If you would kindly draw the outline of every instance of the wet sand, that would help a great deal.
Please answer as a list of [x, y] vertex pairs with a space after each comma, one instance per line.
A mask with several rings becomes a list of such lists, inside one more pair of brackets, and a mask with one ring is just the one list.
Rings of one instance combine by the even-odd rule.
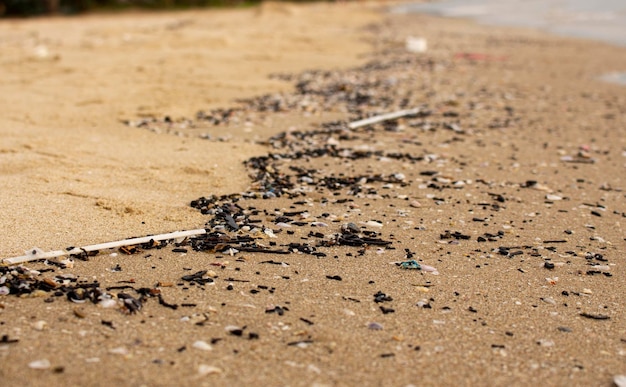
[[[209, 235], [177, 243], [111, 251], [63, 262], [25, 264], [36, 271], [2, 272], [9, 295], [0, 295], [0, 376], [11, 383], [98, 385], [246, 384], [293, 385], [530, 385], [539, 380], [548, 385], [611, 385], [615, 375], [626, 374], [624, 251], [625, 88], [596, 80], [597, 75], [624, 69], [626, 50], [605, 45], [548, 36], [530, 30], [495, 28], [419, 15], [385, 15], [376, 4], [269, 5], [260, 9], [82, 17], [9, 22], [2, 25], [3, 67], [2, 103], [10, 107], [2, 123], [2, 257], [18, 255], [34, 245], [46, 250], [206, 226]], [[350, 130], [346, 123], [368, 116], [419, 106], [419, 114]], [[427, 38], [426, 53], [406, 52], [407, 36]], [[30, 362], [46, 359], [41, 370]]]

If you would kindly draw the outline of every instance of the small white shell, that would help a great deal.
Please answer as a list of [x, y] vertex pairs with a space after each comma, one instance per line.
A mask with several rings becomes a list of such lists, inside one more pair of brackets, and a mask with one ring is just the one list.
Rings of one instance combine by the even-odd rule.
[[221, 369], [217, 367], [209, 365], [202, 364], [198, 366], [198, 374], [201, 376], [205, 376], [213, 374], [218, 374], [223, 373]]
[[47, 359], [40, 359], [42, 360], [37, 360], [33, 361], [28, 364], [28, 367], [32, 369], [44, 370], [47, 369], [51, 367], [51, 362]]
[[205, 351], [212, 351], [213, 349], [213, 347], [208, 343], [202, 340], [198, 340], [193, 343], [192, 346], [194, 348]]

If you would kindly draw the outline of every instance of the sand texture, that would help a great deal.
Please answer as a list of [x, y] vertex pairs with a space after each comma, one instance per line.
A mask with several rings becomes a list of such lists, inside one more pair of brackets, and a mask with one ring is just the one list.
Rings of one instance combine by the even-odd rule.
[[[0, 380], [9, 385], [169, 386], [176, 385], [423, 385], [610, 386], [626, 372], [626, 236], [622, 225], [626, 220], [626, 88], [597, 80], [602, 73], [625, 70], [626, 50], [599, 43], [547, 36], [530, 30], [487, 27], [464, 21], [417, 15], [389, 15], [380, 3], [270, 4], [250, 9], [146, 13], [7, 21], [0, 25], [0, 101], [5, 108], [0, 120], [1, 228], [0, 258], [14, 257], [35, 246], [45, 251], [186, 229], [206, 228], [204, 235], [0, 267]], [[370, 125], [350, 126], [355, 120], [413, 108], [411, 115]], [[425, 38], [428, 48], [420, 53], [406, 50], [407, 37]]]

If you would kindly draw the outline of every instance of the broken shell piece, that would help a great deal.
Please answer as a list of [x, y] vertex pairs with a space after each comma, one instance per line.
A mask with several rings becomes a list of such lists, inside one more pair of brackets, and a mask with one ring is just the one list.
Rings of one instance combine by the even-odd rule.
[[206, 342], [202, 340], [198, 340], [193, 343], [192, 346], [194, 348], [205, 351], [212, 351], [213, 349], [213, 347], [209, 344]]
[[626, 387], [626, 375], [615, 375], [613, 379], [614, 384], [618, 387]]
[[428, 265], [420, 264], [421, 266], [421, 270], [427, 272], [429, 272], [435, 275], [438, 275], [439, 273], [437, 269], [433, 267]]
[[549, 278], [551, 277], [546, 277], [546, 282], [547, 282], [551, 285], [556, 285], [559, 279], [559, 277], [555, 277]]
[[365, 222], [362, 223], [369, 227], [380, 228], [384, 227], [383, 226], [383, 224], [379, 222], [372, 220]]
[[32, 325], [34, 329], [40, 331], [44, 330], [47, 325], [48, 325], [46, 321], [41, 320], [34, 322]]
[[42, 359], [40, 360], [36, 360], [29, 363], [28, 366], [29, 368], [34, 369], [43, 370], [48, 369], [52, 366], [51, 365], [50, 361], [47, 359]]
[[417, 53], [423, 53], [427, 51], [427, 42], [426, 38], [410, 36], [406, 38], [405, 43], [405, 47], [408, 52]]
[[119, 355], [128, 355], [129, 353], [128, 349], [124, 347], [117, 347], [109, 350], [109, 353]]
[[105, 308], [114, 308], [118, 306], [118, 301], [114, 299], [102, 299], [98, 304], [100, 307]]
[[198, 366], [198, 374], [201, 376], [205, 376], [213, 374], [219, 374], [223, 372], [220, 368], [213, 366], [202, 364]]

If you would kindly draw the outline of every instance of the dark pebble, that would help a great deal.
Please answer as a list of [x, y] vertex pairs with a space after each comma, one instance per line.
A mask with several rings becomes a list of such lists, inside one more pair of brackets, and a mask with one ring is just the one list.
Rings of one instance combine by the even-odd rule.
[[609, 316], [598, 314], [593, 314], [582, 312], [584, 313], [580, 313], [580, 316], [591, 319], [600, 320], [609, 320], [610, 318]]
[[395, 313], [395, 310], [391, 308], [387, 308], [383, 306], [380, 306], [380, 309], [383, 314]]

